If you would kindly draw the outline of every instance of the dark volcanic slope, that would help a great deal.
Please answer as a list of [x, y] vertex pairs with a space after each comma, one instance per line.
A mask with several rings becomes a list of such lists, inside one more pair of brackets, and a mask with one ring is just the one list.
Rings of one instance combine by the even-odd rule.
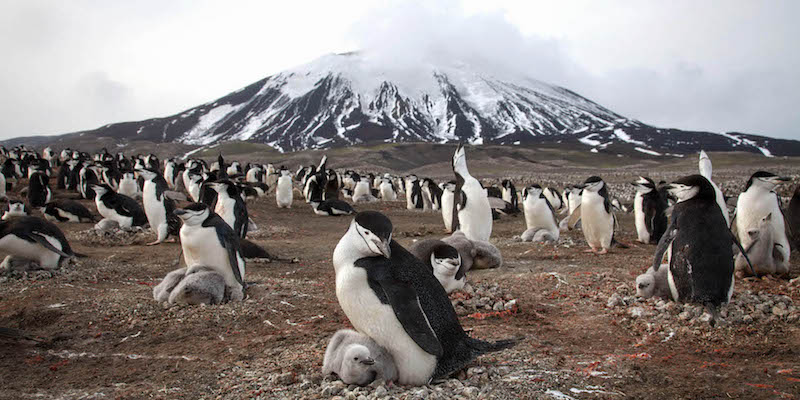
[[268, 144], [282, 152], [380, 142], [464, 142], [479, 144], [581, 143], [587, 151], [612, 153], [625, 149], [651, 155], [682, 154], [704, 150], [758, 152], [768, 155], [800, 155], [800, 142], [737, 133], [719, 134], [656, 128], [617, 114], [569, 90], [521, 76], [496, 76], [475, 70], [465, 65], [420, 65], [413, 68], [397, 69], [378, 65], [362, 52], [325, 56], [310, 63], [266, 78], [216, 100], [168, 117], [142, 121], [112, 124], [78, 134], [120, 139], [205, 145], [226, 141], [250, 141]]

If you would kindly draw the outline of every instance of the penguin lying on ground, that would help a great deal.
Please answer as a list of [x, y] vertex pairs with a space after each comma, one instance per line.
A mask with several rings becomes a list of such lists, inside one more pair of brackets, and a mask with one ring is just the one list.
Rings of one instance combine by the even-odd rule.
[[42, 269], [57, 269], [63, 260], [78, 256], [78, 254], [74, 253], [62, 231], [55, 225], [41, 218], [29, 216], [22, 216], [0, 221], [0, 250], [9, 254], [37, 262]]
[[95, 201], [98, 212], [104, 217], [118, 222], [121, 228], [126, 229], [137, 226], [144, 226], [147, 222], [147, 218], [143, 210], [136, 200], [130, 197], [116, 193], [107, 185], [99, 185], [95, 184], [90, 186], [95, 194]]
[[355, 213], [355, 210], [345, 201], [337, 199], [331, 199], [320, 202], [315, 200], [310, 202], [312, 208], [317, 215], [330, 216], [350, 215]]
[[323, 361], [323, 375], [336, 374], [344, 383], [364, 386], [376, 380], [393, 381], [397, 379], [397, 369], [391, 354], [367, 336], [349, 329], [344, 329], [336, 332], [329, 342]]
[[95, 217], [87, 208], [77, 201], [65, 199], [57, 199], [49, 202], [45, 205], [43, 212], [46, 219], [51, 221], [66, 222], [95, 222]]
[[6, 220], [12, 217], [21, 216], [28, 216], [29, 212], [27, 208], [23, 202], [15, 200], [9, 200], [5, 205], [3, 211], [2, 220]]
[[462, 264], [460, 255], [458, 249], [440, 240], [434, 239], [429, 239], [416, 242], [409, 247], [409, 251], [432, 270], [434, 275], [444, 288], [448, 294], [454, 291], [462, 289], [466, 282], [466, 271]]
[[668, 300], [672, 299], [668, 282], [667, 273], [669, 267], [665, 265], [662, 265], [657, 272], [651, 267], [643, 274], [639, 275], [636, 279], [636, 292], [637, 296], [644, 298], [656, 297]]
[[442, 239], [442, 241], [454, 247], [458, 250], [461, 257], [462, 266], [465, 272], [475, 269], [492, 269], [502, 266], [502, 257], [499, 249], [495, 246], [488, 242], [469, 240], [463, 232], [457, 231], [450, 236]]
[[472, 338], [463, 330], [447, 294], [428, 267], [392, 239], [392, 223], [385, 215], [373, 211], [358, 213], [334, 250], [333, 260], [336, 276], [336, 294], [340, 305], [355, 329], [370, 337], [392, 355], [398, 370], [398, 383], [406, 385], [420, 385], [428, 383], [433, 379], [447, 377], [461, 369], [480, 355], [508, 348], [516, 343], [512, 340], [504, 340], [492, 343]]

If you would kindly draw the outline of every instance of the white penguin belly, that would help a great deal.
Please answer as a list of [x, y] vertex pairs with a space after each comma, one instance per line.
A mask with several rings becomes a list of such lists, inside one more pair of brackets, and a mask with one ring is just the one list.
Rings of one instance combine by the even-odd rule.
[[73, 214], [58, 208], [54, 208], [59, 216], [68, 220], [68, 222], [80, 222], [79, 217]]
[[462, 186], [462, 190], [467, 196], [467, 200], [466, 207], [459, 210], [458, 214], [460, 230], [471, 240], [489, 241], [492, 230], [492, 216], [491, 209], [486, 192], [473, 177]]
[[648, 232], [647, 227], [645, 221], [645, 216], [643, 208], [643, 198], [642, 194], [637, 192], [635, 196], [634, 204], [635, 224], [638, 240], [643, 243], [649, 243], [650, 239], [650, 232]]
[[143, 200], [142, 198], [145, 213], [152, 230], [158, 232], [159, 226], [165, 223], [167, 219], [166, 212], [163, 202], [163, 196], [161, 201], [156, 200], [156, 193], [155, 184], [150, 181], [146, 181], [143, 190]]
[[604, 201], [603, 197], [595, 193], [585, 193], [582, 198], [581, 203], [581, 225], [587, 242], [591, 247], [598, 248], [609, 249], [613, 233], [613, 221], [612, 214], [606, 212], [604, 206]]
[[523, 204], [527, 229], [545, 229], [549, 231], [553, 231], [558, 232], [558, 228], [555, 223], [550, 209], [544, 201], [539, 199], [529, 199]]
[[234, 214], [235, 199], [225, 198], [226, 199], [219, 198], [217, 204], [215, 208], [215, 211], [233, 230], [236, 218]]
[[[184, 259], [187, 267], [198, 266], [206, 266], [214, 269], [220, 273], [225, 279], [226, 285], [235, 288], [240, 286], [233, 273], [228, 256], [228, 253], [221, 245], [213, 227], [207, 228], [199, 228], [181, 229], [180, 236], [184, 255]], [[240, 269], [242, 279], [244, 279], [244, 271]]]
[[392, 189], [392, 186], [388, 183], [381, 183], [380, 188], [381, 198], [385, 201], [392, 201], [396, 200], [396, 195]]
[[138, 186], [136, 181], [128, 179], [124, 179], [119, 183], [118, 193], [131, 197], [135, 196], [138, 191]]
[[785, 229], [785, 222], [775, 196], [771, 196], [764, 193], [746, 191], [748, 192], [741, 193], [737, 202], [736, 228], [740, 242], [745, 249], [754, 241], [747, 233], [748, 230], [757, 229], [760, 222], [767, 214], [772, 213], [771, 221], [773, 240], [775, 244], [780, 244], [779, 250], [784, 259], [784, 263], [788, 263], [790, 255], [790, 246], [787, 239]]
[[291, 178], [287, 177], [280, 177], [277, 183], [276, 200], [278, 207], [288, 207], [292, 206], [293, 196]]
[[[38, 262], [42, 268], [51, 269], [58, 267], [59, 255], [47, 249], [41, 245], [35, 242], [30, 242], [20, 238], [13, 234], [8, 234], [0, 239], [0, 250], [26, 259]], [[56, 239], [48, 235], [41, 234], [54, 248], [61, 250], [62, 248], [61, 243]]]
[[443, 220], [445, 227], [448, 232], [452, 231], [452, 214], [454, 198], [454, 194], [449, 190], [445, 190], [442, 195], [442, 200], [441, 198], [442, 206], [442, 212]]
[[336, 282], [336, 293], [341, 307], [356, 330], [368, 336], [391, 353], [397, 366], [400, 384], [420, 385], [426, 384], [434, 372], [437, 361], [436, 357], [420, 348], [406, 332], [394, 313], [391, 306], [381, 303], [367, 283], [366, 270], [350, 265], [337, 271]]
[[363, 201], [369, 201], [371, 197], [371, 194], [369, 186], [366, 181], [359, 181], [356, 185], [353, 193], [352, 198], [354, 202]]

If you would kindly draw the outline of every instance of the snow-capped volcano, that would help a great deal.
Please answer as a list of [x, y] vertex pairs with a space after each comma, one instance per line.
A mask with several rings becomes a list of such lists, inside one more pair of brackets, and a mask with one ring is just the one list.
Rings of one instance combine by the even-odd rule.
[[773, 148], [776, 142], [793, 142], [792, 153], [800, 154], [800, 143], [743, 134], [725, 135], [654, 128], [638, 121], [626, 118], [567, 89], [515, 74], [492, 75], [462, 64], [436, 65], [421, 63], [411, 66], [393, 67], [377, 62], [364, 53], [328, 54], [312, 62], [271, 76], [218, 99], [170, 117], [108, 125], [87, 133], [124, 138], [206, 145], [222, 141], [239, 140], [266, 143], [282, 151], [332, 147], [374, 142], [457, 142], [507, 144], [547, 142], [579, 142], [596, 152], [620, 146], [650, 155], [695, 152], [701, 148], [714, 151], [738, 150], [760, 151], [766, 155], [787, 153], [789, 147]]

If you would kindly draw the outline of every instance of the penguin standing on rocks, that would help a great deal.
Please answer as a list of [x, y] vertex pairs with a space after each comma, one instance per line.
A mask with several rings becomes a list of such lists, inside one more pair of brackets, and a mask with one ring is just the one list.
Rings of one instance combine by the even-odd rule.
[[461, 230], [470, 240], [489, 241], [492, 231], [492, 212], [486, 191], [477, 179], [473, 178], [468, 172], [464, 146], [460, 143], [453, 156], [452, 167], [456, 177], [456, 186], [454, 196], [453, 223], [453, 230]]
[[666, 229], [667, 223], [666, 211], [667, 205], [666, 200], [661, 197], [661, 193], [657, 189], [655, 183], [652, 179], [640, 176], [637, 181], [632, 183], [636, 190], [636, 194], [634, 200], [634, 215], [635, 225], [639, 242], [649, 244], [657, 244]]
[[454, 291], [462, 289], [466, 282], [466, 271], [462, 263], [461, 257], [458, 249], [440, 240], [434, 239], [428, 239], [415, 242], [408, 250], [420, 260], [427, 265], [448, 294]]
[[215, 211], [224, 221], [228, 223], [240, 238], [245, 238], [248, 231], [248, 221], [249, 217], [245, 201], [243, 200], [237, 187], [231, 180], [224, 180], [210, 184], [211, 186], [218, 194]]
[[116, 221], [121, 227], [125, 229], [138, 226], [144, 226], [147, 222], [147, 218], [143, 210], [136, 200], [124, 195], [115, 192], [107, 185], [94, 184], [91, 187], [95, 194], [95, 202], [98, 212], [105, 218]]
[[742, 246], [746, 248], [755, 240], [749, 236], [748, 231], [757, 230], [762, 219], [771, 214], [772, 235], [776, 250], [775, 259], [775, 275], [787, 275], [789, 271], [790, 245], [786, 232], [786, 226], [778, 197], [774, 190], [783, 183], [790, 181], [790, 178], [780, 177], [772, 173], [764, 171], [758, 171], [752, 175], [748, 181], [744, 191], [738, 197], [736, 210], [732, 225], [735, 229]]
[[526, 231], [521, 235], [522, 241], [543, 242], [557, 242], [560, 234], [558, 224], [554, 210], [548, 199], [546, 198], [542, 189], [537, 183], [523, 190], [523, 207], [526, 223]]
[[177, 236], [180, 226], [180, 219], [173, 213], [175, 209], [175, 202], [164, 194], [168, 189], [168, 184], [158, 171], [151, 169], [140, 169], [136, 171], [145, 180], [142, 193], [142, 197], [143, 207], [151, 229], [157, 234], [157, 239], [147, 244], [148, 246], [159, 244], [166, 240], [169, 235]]
[[373, 211], [358, 213], [334, 250], [333, 260], [336, 276], [336, 293], [340, 305], [355, 329], [371, 338], [393, 356], [398, 370], [398, 383], [405, 385], [423, 385], [434, 379], [447, 377], [459, 370], [480, 355], [510, 347], [515, 341], [507, 340], [491, 343], [469, 337], [462, 327], [446, 292], [428, 267], [392, 239], [392, 223], [385, 215]]
[[276, 200], [278, 208], [291, 208], [293, 200], [293, 190], [291, 172], [283, 166], [279, 170], [280, 176], [277, 181], [276, 196]]
[[614, 240], [614, 231], [616, 222], [615, 217], [612, 211], [607, 189], [605, 182], [601, 178], [593, 175], [584, 182], [581, 198], [580, 213], [582, 228], [585, 238], [591, 249], [587, 251], [599, 254], [606, 254], [610, 248]]
[[188, 269], [199, 266], [211, 267], [224, 277], [226, 288], [226, 296], [235, 301], [242, 300], [244, 293], [245, 260], [240, 253], [239, 237], [227, 223], [218, 215], [212, 211], [204, 203], [193, 203], [182, 209], [176, 209], [173, 213], [183, 220], [183, 224], [180, 230], [180, 240], [185, 263]]
[[738, 243], [730, 231], [718, 205], [713, 187], [706, 178], [700, 175], [692, 175], [680, 179], [666, 186], [670, 196], [677, 200], [669, 226], [659, 242], [652, 265], [653, 271], [658, 272], [665, 252], [668, 259], [665, 266], [669, 268], [667, 278], [672, 297], [675, 301], [704, 304], [714, 317], [718, 306], [730, 300], [734, 287], [734, 272], [733, 245]]
[[72, 250], [64, 234], [57, 226], [38, 217], [22, 216], [0, 221], [0, 250], [11, 255], [37, 262], [41, 268], [51, 270], [59, 267], [61, 260], [77, 256]]
[[95, 217], [87, 208], [77, 201], [64, 199], [58, 199], [48, 202], [44, 207], [43, 212], [45, 219], [52, 221], [65, 222], [72, 222], [76, 223], [85, 222], [95, 222]]
[[43, 208], [47, 202], [49, 202], [52, 196], [52, 192], [49, 186], [49, 178], [42, 172], [35, 172], [30, 176], [27, 195], [28, 203], [31, 207], [38, 209], [39, 208]]

